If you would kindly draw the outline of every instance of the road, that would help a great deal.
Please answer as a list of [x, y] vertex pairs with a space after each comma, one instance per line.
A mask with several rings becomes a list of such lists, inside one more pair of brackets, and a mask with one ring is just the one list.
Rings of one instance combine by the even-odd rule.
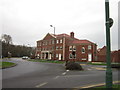
[[[11, 59], [10, 62], [13, 62], [17, 64], [17, 66], [9, 68], [3, 69], [2, 72], [3, 77], [2, 78], [2, 84], [3, 88], [72, 88], [81, 87], [83, 86], [97, 84], [106, 82], [105, 81], [105, 71], [103, 70], [98, 70], [90, 68], [93, 66], [89, 65], [83, 65], [84, 71], [66, 71], [64, 65], [60, 64], [47, 63], [33, 62], [28, 61], [16, 58], [13, 59]], [[113, 70], [113, 81], [118, 81], [118, 72], [117, 70]]]

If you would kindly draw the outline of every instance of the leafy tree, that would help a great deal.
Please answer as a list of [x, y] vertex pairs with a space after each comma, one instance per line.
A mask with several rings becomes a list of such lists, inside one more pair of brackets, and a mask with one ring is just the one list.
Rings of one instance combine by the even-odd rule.
[[7, 44], [12, 44], [12, 37], [11, 36], [6, 34], [2, 34], [1, 40], [3, 40], [1, 41]]

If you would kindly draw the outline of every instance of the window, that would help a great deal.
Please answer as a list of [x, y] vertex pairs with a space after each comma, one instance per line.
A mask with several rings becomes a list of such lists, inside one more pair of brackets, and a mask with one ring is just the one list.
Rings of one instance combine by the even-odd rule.
[[54, 44], [54, 40], [52, 40], [52, 44]]
[[86, 58], [82, 58], [81, 60], [86, 60]]
[[60, 39], [60, 43], [62, 43], [62, 39]]
[[76, 51], [76, 46], [73, 46], [73, 51]]
[[41, 47], [41, 42], [39, 44]]
[[69, 51], [72, 51], [72, 46], [69, 46]]
[[60, 49], [58, 48], [60, 47], [56, 46], [56, 50]]
[[49, 42], [49, 45], [51, 45], [51, 39]]
[[44, 41], [43, 44], [44, 46]]
[[59, 43], [59, 41], [58, 39], [56, 43]]
[[56, 54], [56, 57], [58, 57], [58, 54]]
[[77, 58], [76, 57], [76, 53], [74, 56], [73, 54], [73, 59]]
[[60, 49], [62, 49], [62, 46], [60, 46]]
[[54, 50], [54, 47], [52, 47], [52, 50]]
[[91, 50], [91, 45], [88, 45], [88, 50]]
[[47, 40], [45, 44], [46, 46], [47, 44]]
[[71, 60], [72, 58], [72, 54], [70, 52], [69, 57]]
[[85, 47], [82, 47], [82, 48], [81, 52], [84, 53], [85, 53]]
[[39, 48], [39, 51], [41, 51], [41, 48]]
[[74, 60], [76, 57], [76, 53], [74, 56], [71, 52], [69, 55], [70, 60], [71, 59], [73, 58]]

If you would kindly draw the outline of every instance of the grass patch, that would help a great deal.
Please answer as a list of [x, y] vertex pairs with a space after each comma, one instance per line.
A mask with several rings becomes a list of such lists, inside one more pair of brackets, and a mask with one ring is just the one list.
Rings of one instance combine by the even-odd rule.
[[66, 62], [64, 61], [52, 60], [38, 60], [34, 59], [34, 60], [29, 59], [28, 61], [39, 62], [51, 63], [55, 63], [62, 64]]
[[11, 67], [17, 65], [15, 63], [9, 62], [0, 62], [0, 68], [3, 68], [1, 69]]

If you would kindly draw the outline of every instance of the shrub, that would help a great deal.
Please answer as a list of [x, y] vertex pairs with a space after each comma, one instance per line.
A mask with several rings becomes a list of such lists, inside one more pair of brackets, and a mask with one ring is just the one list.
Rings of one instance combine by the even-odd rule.
[[113, 68], [117, 68], [120, 69], [120, 64], [111, 64], [112, 69]]
[[66, 66], [66, 69], [69, 70], [83, 70], [82, 66], [80, 64], [73, 62], [68, 62]]

